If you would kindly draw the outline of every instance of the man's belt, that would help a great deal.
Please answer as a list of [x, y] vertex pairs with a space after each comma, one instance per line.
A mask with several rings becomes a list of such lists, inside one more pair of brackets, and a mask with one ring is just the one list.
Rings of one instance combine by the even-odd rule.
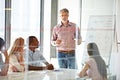
[[70, 50], [66, 51], [62, 50], [58, 50], [58, 52], [69, 53], [75, 53], [75, 50]]

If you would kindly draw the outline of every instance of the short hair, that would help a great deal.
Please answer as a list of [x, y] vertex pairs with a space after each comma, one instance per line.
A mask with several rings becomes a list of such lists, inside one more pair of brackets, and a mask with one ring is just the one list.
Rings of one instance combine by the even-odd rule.
[[34, 36], [29, 36], [27, 40], [27, 44], [29, 45], [34, 42], [34, 39], [38, 39]]
[[66, 8], [64, 8], [60, 10], [60, 12], [64, 12], [69, 13], [69, 10]]

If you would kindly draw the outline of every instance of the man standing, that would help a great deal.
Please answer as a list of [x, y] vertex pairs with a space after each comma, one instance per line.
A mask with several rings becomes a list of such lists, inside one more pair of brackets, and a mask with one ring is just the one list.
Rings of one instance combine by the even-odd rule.
[[80, 30], [77, 26], [76, 28], [76, 24], [71, 22], [70, 23], [68, 19], [69, 15], [69, 10], [65, 8], [64, 8], [60, 10], [61, 23], [57, 25], [53, 28], [52, 39], [52, 45], [55, 45], [57, 48], [58, 55], [58, 59], [59, 67], [61, 68], [65, 68], [74, 69], [78, 66], [76, 66], [75, 55], [75, 48], [76, 44], [80, 45], [81, 43], [82, 38], [81, 40]]

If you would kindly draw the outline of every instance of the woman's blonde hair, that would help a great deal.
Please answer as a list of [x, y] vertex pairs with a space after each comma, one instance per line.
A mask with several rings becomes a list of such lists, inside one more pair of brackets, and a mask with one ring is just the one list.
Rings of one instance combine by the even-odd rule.
[[17, 52], [21, 52], [22, 49], [23, 51], [24, 43], [24, 39], [22, 37], [18, 37], [20, 38], [17, 38], [14, 42], [12, 47], [10, 51], [10, 54], [8, 55], [11, 55]]

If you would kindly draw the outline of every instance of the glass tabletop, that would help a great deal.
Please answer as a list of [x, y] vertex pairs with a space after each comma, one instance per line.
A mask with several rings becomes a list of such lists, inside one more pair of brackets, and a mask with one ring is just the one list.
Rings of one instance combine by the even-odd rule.
[[54, 70], [50, 70], [36, 71], [21, 72], [18, 72], [10, 73], [6, 76], [0, 76], [0, 79], [5, 80], [35, 80], [33, 79], [38, 80], [86, 80], [84, 79], [89, 80], [91, 80], [87, 77], [81, 78], [78, 76], [78, 70], [72, 69], [56, 69]]

